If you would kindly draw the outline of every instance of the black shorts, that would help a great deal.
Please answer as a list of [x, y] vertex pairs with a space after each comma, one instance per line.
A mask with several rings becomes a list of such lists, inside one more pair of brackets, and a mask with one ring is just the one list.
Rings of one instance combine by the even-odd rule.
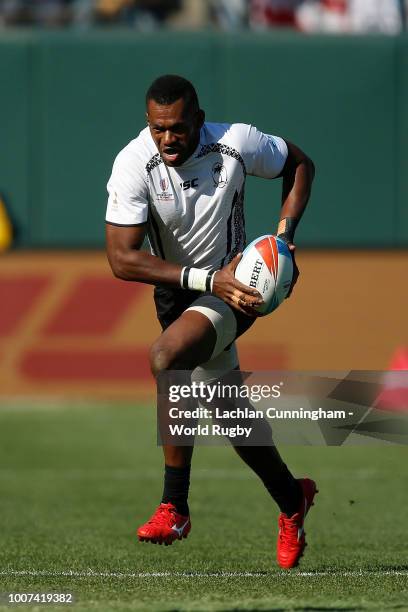
[[[191, 306], [193, 302], [204, 294], [201, 292], [184, 289], [172, 288], [157, 286], [154, 291], [154, 298], [157, 316], [163, 330], [167, 329], [175, 320], [179, 318], [186, 309]], [[240, 312], [233, 308], [230, 308], [236, 320], [237, 328], [236, 339], [250, 328], [256, 319]]]

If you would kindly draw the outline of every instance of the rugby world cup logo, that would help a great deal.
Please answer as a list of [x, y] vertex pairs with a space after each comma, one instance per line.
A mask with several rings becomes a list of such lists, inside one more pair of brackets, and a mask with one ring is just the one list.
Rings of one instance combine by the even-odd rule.
[[215, 187], [223, 188], [227, 183], [227, 175], [226, 168], [219, 162], [217, 162], [213, 165], [212, 170], [212, 176], [214, 183]]
[[165, 202], [169, 202], [174, 201], [174, 195], [172, 190], [169, 191], [170, 186], [170, 182], [168, 177], [161, 177], [159, 181], [161, 192], [156, 193], [157, 200], [162, 203]]

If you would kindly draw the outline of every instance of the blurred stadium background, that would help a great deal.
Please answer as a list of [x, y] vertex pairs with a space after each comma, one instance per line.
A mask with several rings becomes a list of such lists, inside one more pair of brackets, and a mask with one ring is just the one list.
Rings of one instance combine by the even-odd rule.
[[[398, 0], [301, 0], [33, 1], [3, 0], [0, 4], [0, 52], [2, 139], [0, 229], [0, 386], [2, 446], [0, 476], [4, 493], [2, 567], [66, 568], [68, 562], [82, 567], [132, 566], [129, 526], [134, 527], [134, 494], [142, 464], [150, 465], [148, 489], [143, 488], [144, 506], [136, 509], [139, 521], [156, 501], [161, 479], [158, 453], [154, 446], [154, 412], [115, 411], [119, 405], [153, 406], [154, 389], [147, 362], [148, 347], [158, 333], [150, 287], [113, 279], [103, 251], [106, 184], [115, 154], [144, 127], [144, 92], [158, 74], [176, 72], [193, 80], [209, 121], [247, 122], [298, 143], [315, 161], [317, 172], [313, 197], [297, 234], [300, 280], [293, 295], [274, 315], [262, 320], [239, 342], [242, 369], [407, 369], [408, 255], [408, 45], [405, 3]], [[402, 449], [348, 455], [346, 468], [343, 457], [316, 450], [289, 454], [297, 471], [310, 467], [330, 490], [330, 476], [336, 472], [336, 487], [347, 494], [350, 481], [363, 500], [358, 518], [326, 497], [326, 510], [351, 519], [356, 530], [380, 503], [371, 486], [375, 478], [388, 492], [375, 519], [387, 512], [387, 495], [394, 500], [393, 517], [399, 526], [395, 511], [407, 508], [400, 480], [389, 480], [393, 464], [403, 470]], [[249, 240], [275, 228], [279, 213], [280, 182], [249, 178], [246, 199], [247, 236]], [[231, 470], [218, 475], [217, 488], [208, 480], [205, 484], [215, 499], [226, 491], [239, 498], [243, 483], [233, 459], [203, 453], [197, 464], [197, 476], [206, 479], [209, 466]], [[378, 524], [379, 539], [371, 560], [402, 561], [404, 534], [395, 528], [392, 536]], [[189, 561], [171, 556], [174, 569], [211, 568], [217, 553], [198, 536]], [[267, 567], [269, 551], [242, 564], [234, 541], [224, 541], [224, 567]], [[320, 534], [320, 550], [314, 569], [335, 561], [339, 549], [327, 547], [334, 532]], [[345, 592], [336, 577], [334, 590], [344, 604], [356, 605], [361, 592], [345, 577]], [[79, 551], [70, 548], [76, 528], [89, 530], [86, 513], [95, 521], [98, 546], [89, 531]], [[139, 569], [168, 568], [157, 552], [143, 552], [136, 557]], [[355, 533], [356, 551], [346, 550], [353, 568], [364, 567], [365, 540]], [[364, 596], [379, 600], [384, 583], [379, 578], [377, 587], [367, 586]], [[258, 485], [248, 481], [243, 489], [260, 500], [259, 510], [264, 502]], [[403, 607], [394, 583], [385, 599]], [[200, 516], [198, 486], [192, 508]], [[31, 540], [30, 525], [39, 529], [38, 542]], [[49, 532], [50, 524], [58, 525], [58, 539]], [[106, 550], [101, 548], [106, 536], [113, 540]], [[344, 540], [340, 524], [336, 542]], [[90, 593], [102, 585], [90, 582]], [[246, 550], [253, 545], [247, 532]], [[57, 579], [45, 585], [59, 587]]]
[[[195, 32], [188, 31], [188, 19], [182, 32], [163, 25], [149, 32], [130, 27], [94, 27], [82, 32], [70, 22], [65, 28], [4, 27], [0, 36], [0, 60], [2, 80], [3, 154], [0, 169], [0, 192], [13, 229], [12, 246], [1, 255], [0, 386], [2, 394], [134, 395], [152, 388], [146, 360], [147, 347], [159, 331], [154, 315], [150, 287], [113, 280], [103, 253], [106, 184], [115, 155], [144, 125], [144, 92], [155, 76], [168, 72], [181, 73], [195, 83], [208, 120], [250, 122], [267, 132], [280, 134], [303, 147], [314, 160], [318, 171], [312, 200], [297, 235], [302, 276], [293, 298], [272, 317], [262, 320], [240, 342], [243, 368], [354, 368], [387, 369], [396, 350], [406, 345], [408, 210], [408, 38], [404, 35], [306, 35], [299, 30], [271, 26], [263, 32], [252, 29], [220, 33], [220, 26]], [[275, 228], [279, 213], [280, 183], [249, 178], [246, 203], [248, 239]], [[126, 3], [127, 12], [150, 11], [153, 16], [165, 4], [180, 20], [198, 5], [193, 2]], [[214, 7], [238, 7], [239, 2], [204, 2], [200, 2], [202, 22], [214, 15]], [[46, 11], [61, 5], [72, 14], [78, 3], [30, 2], [31, 8]], [[321, 10], [339, 9], [343, 2], [322, 3]], [[117, 20], [124, 17], [120, 2], [113, 3]], [[89, 3], [96, 16], [104, 2]], [[10, 2], [1, 3], [3, 15], [9, 14]], [[3, 220], [4, 243], [7, 247], [7, 220]], [[298, 5], [278, 1], [278, 7]], [[376, 7], [394, 4], [385, 0]]]

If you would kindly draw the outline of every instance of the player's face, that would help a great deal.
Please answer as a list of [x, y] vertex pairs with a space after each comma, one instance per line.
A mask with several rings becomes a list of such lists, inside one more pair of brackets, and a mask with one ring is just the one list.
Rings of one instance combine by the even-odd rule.
[[161, 105], [153, 100], [149, 100], [146, 114], [148, 123], [152, 137], [165, 164], [169, 166], [180, 166], [187, 160], [194, 151], [198, 144], [200, 135], [200, 130], [203, 124], [204, 118], [204, 114], [201, 110], [189, 112], [185, 110], [185, 104], [183, 99], [180, 99], [169, 105]]

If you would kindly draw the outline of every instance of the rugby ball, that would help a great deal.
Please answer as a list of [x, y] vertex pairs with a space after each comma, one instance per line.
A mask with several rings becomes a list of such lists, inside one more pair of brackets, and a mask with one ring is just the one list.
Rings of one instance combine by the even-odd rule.
[[293, 270], [293, 262], [291, 253], [285, 241], [273, 235], [265, 235], [256, 239], [245, 248], [243, 255], [235, 271], [235, 276], [239, 281], [248, 286], [257, 289], [263, 298], [264, 304], [255, 308], [262, 316], [271, 313], [281, 304], [288, 294], [292, 282]]

